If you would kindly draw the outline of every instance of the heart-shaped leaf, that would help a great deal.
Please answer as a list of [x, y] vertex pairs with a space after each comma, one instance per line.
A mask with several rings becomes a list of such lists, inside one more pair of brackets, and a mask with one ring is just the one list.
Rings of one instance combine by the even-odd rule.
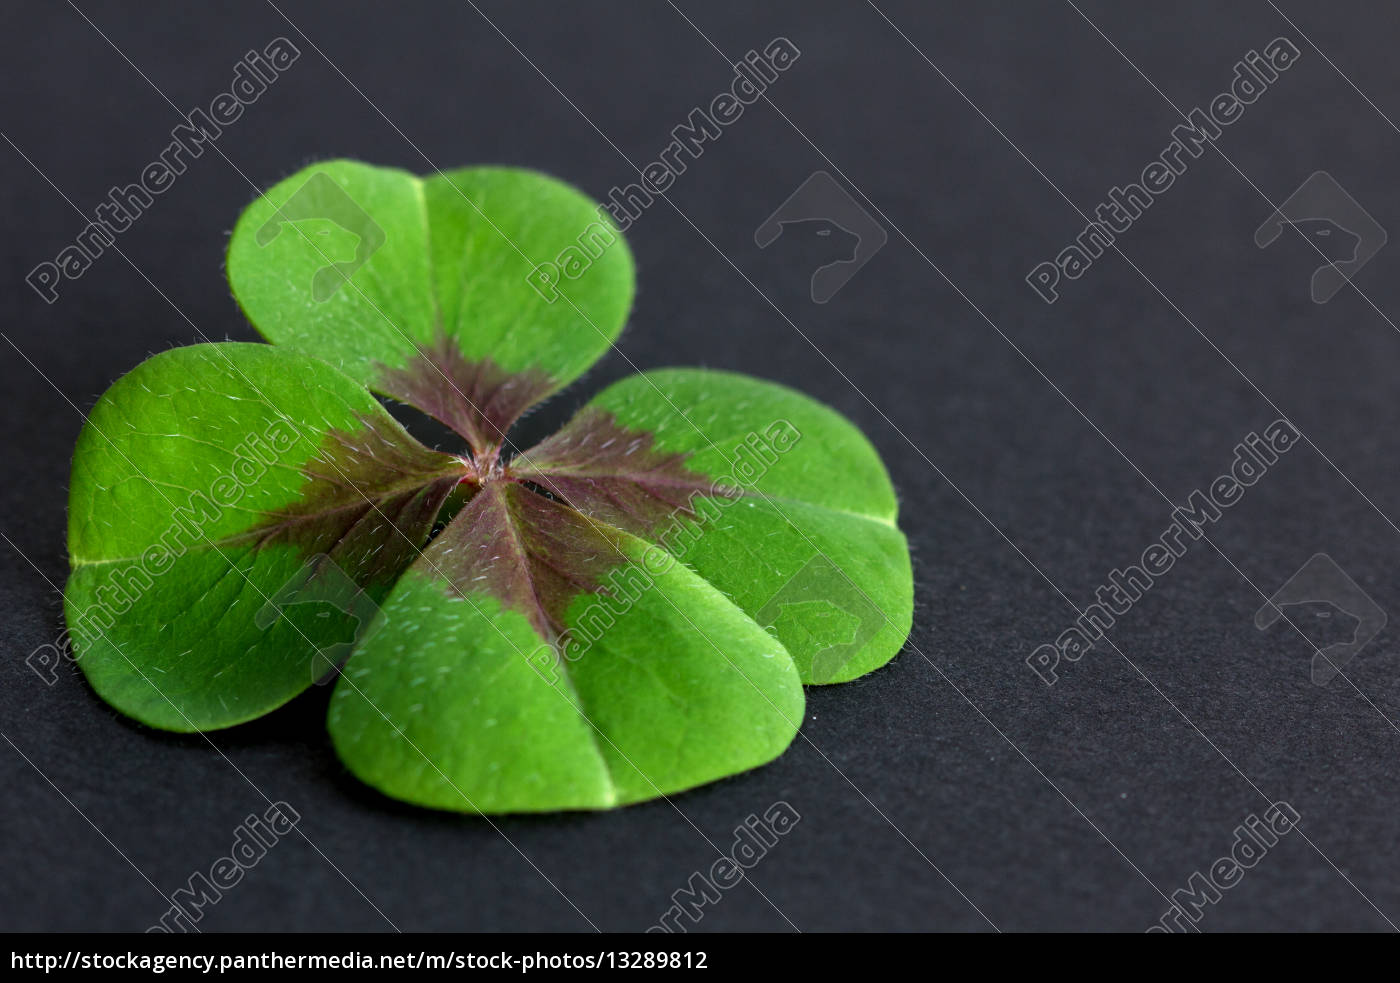
[[[578, 192], [542, 175], [494, 167], [424, 178], [347, 161], [316, 165], [276, 186], [247, 209], [230, 242], [229, 276], [239, 301], [272, 346], [219, 343], [158, 354], [117, 382], [96, 405], [78, 443], [71, 496], [68, 617], [80, 663], [97, 692], [123, 712], [160, 728], [190, 730], [233, 725], [276, 708], [344, 661], [327, 722], [340, 757], [363, 780], [407, 802], [476, 813], [605, 808], [684, 790], [762, 764], [783, 751], [801, 725], [804, 683], [840, 683], [879, 668], [899, 650], [911, 624], [912, 575], [893, 490], [875, 450], [847, 419], [795, 391], [743, 376], [700, 370], [657, 370], [621, 381], [584, 406], [558, 434], [522, 453], [506, 437], [519, 414], [585, 371], [619, 333], [633, 294], [631, 257], [615, 230]], [[455, 428], [468, 445], [456, 456], [422, 448], [387, 414], [370, 390], [415, 405]]]
[[480, 454], [501, 443], [505, 431], [525, 410], [580, 375], [608, 349], [623, 327], [633, 296], [634, 272], [629, 248], [607, 216], [579, 192], [547, 176], [517, 169], [472, 167], [427, 178], [344, 160], [314, 165], [281, 182], [248, 207], [234, 229], [227, 258], [230, 283], [245, 312], [266, 339], [327, 360], [375, 390], [418, 407], [460, 432]]
[[[69, 549], [73, 572], [65, 592], [67, 620], [85, 672], [98, 693], [123, 712], [154, 726], [183, 731], [221, 727], [259, 717], [313, 684], [320, 650], [351, 638], [375, 616], [375, 605], [416, 557], [449, 493], [467, 473], [463, 461], [419, 446], [363, 387], [316, 359], [264, 345], [224, 343], [175, 349], [150, 358], [115, 384], [95, 405], [77, 443], [70, 497]], [[325, 571], [349, 577], [356, 585], [344, 590]]]
[[864, 675], [888, 661], [901, 648], [912, 621], [912, 574], [906, 539], [895, 525], [896, 498], [878, 454], [854, 426], [834, 411], [790, 389], [735, 374], [689, 369], [656, 370], [620, 381], [591, 401], [563, 430], [524, 455], [518, 474], [541, 482], [584, 513], [650, 537], [684, 561], [762, 625], [774, 630], [793, 656], [806, 683], [839, 683]]
[[801, 682], [784, 648], [711, 586], [659, 549], [515, 484], [496, 481], [482, 490], [408, 572], [384, 604], [385, 626], [356, 651], [334, 695], [328, 724], [340, 755], [358, 776], [398, 798], [444, 808], [492, 812], [611, 807], [667, 794], [762, 764], [781, 753], [795, 734], [804, 709]]

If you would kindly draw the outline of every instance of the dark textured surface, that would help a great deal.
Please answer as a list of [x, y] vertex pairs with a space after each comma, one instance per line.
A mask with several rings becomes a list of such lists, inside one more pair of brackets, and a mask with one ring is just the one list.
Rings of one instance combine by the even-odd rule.
[[[203, 739], [156, 734], [118, 718], [68, 666], [49, 687], [23, 662], [59, 631], [67, 471], [83, 408], [145, 354], [207, 337], [255, 340], [222, 280], [225, 233], [251, 195], [313, 159], [339, 154], [419, 170], [481, 162], [531, 165], [603, 196], [666, 147], [671, 128], [729, 84], [727, 61], [669, 5], [449, 4], [287, 4], [295, 29], [270, 6], [79, 3], [135, 68], [66, 4], [7, 6], [3, 167], [1, 331], [0, 384], [6, 481], [0, 485], [3, 651], [0, 703], [1, 747], [0, 921], [9, 929], [142, 930], [164, 912], [167, 894], [229, 849], [238, 822], [273, 798], [291, 802], [303, 823], [203, 919], [205, 930], [645, 929], [747, 815], [786, 799], [803, 818], [749, 877], [708, 910], [700, 929], [1144, 929], [1168, 907], [1164, 898], [1230, 848], [1236, 824], [1282, 798], [1303, 822], [1203, 916], [1203, 930], [1392, 929], [1399, 920], [1400, 650], [1394, 621], [1326, 688], [1309, 681], [1310, 642], [1284, 625], [1257, 631], [1253, 613], [1312, 553], [1327, 552], [1387, 611], [1400, 614], [1396, 378], [1400, 347], [1394, 242], [1325, 306], [1307, 297], [1316, 254], [1292, 233], [1260, 251], [1253, 231], [1313, 170], [1327, 170], [1384, 226], [1400, 230], [1399, 148], [1395, 16], [1378, 4], [1287, 2], [1292, 28], [1269, 3], [1083, 4], [1084, 13], [1182, 110], [1204, 104], [1230, 84], [1238, 58], [1286, 34], [1303, 55], [1218, 141], [1229, 162], [1208, 152], [1051, 308], [1022, 279], [1080, 232], [1086, 212], [1160, 153], [1178, 120], [1171, 106], [1069, 4], [880, 4], [947, 80], [867, 5], [683, 4], [695, 24], [732, 58], [785, 34], [803, 51], [798, 63], [706, 151], [628, 234], [641, 268], [637, 305], [619, 350], [522, 426], [528, 437], [547, 433], [599, 386], [637, 367], [702, 363], [793, 383], [851, 415], [877, 443], [893, 474], [917, 562], [918, 606], [911, 646], [888, 667], [854, 684], [811, 692], [803, 735], [776, 764], [677, 798], [607, 814], [485, 821], [402, 808], [357, 783], [339, 766], [323, 729], [323, 690], [258, 723]], [[199, 160], [118, 244], [47, 307], [22, 277], [77, 236], [87, 211], [161, 152], [180, 109], [205, 106], [229, 84], [237, 58], [284, 33], [304, 57]], [[1131, 610], [1102, 644], [1047, 689], [1023, 660], [1068, 625], [1112, 569], [1134, 561], [1171, 523], [1163, 494], [1179, 501], [1229, 468], [1237, 441], [1285, 413], [1306, 436], [1210, 532]], [[809, 260], [783, 239], [760, 251], [753, 231], [816, 169], [851, 181], [889, 234], [887, 245], [825, 306], [808, 299]]]

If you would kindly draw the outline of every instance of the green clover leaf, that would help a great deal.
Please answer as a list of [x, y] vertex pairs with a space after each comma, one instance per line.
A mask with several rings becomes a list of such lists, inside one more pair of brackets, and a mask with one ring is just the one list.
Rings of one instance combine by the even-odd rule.
[[[803, 719], [803, 684], [846, 682], [886, 664], [903, 645], [913, 616], [910, 560], [889, 478], [874, 448], [847, 419], [798, 392], [741, 375], [696, 369], [653, 370], [620, 381], [589, 401], [561, 431], [529, 450], [514, 447], [507, 434], [522, 413], [576, 379], [614, 344], [631, 306], [635, 270], [625, 241], [603, 212], [572, 188], [532, 171], [477, 167], [426, 178], [343, 160], [314, 165], [272, 188], [244, 211], [229, 243], [228, 276], [237, 300], [269, 345], [224, 342], [157, 354], [116, 382], [95, 405], [77, 442], [71, 490], [66, 614], [79, 664], [98, 694], [123, 713], [154, 727], [191, 732], [235, 725], [267, 713], [319, 682], [335, 680], [327, 728], [350, 771], [388, 795], [425, 806], [483, 813], [607, 808], [670, 794], [764, 764], [787, 748]], [[376, 394], [415, 406], [453, 428], [466, 442], [460, 455], [422, 447], [387, 413]]]

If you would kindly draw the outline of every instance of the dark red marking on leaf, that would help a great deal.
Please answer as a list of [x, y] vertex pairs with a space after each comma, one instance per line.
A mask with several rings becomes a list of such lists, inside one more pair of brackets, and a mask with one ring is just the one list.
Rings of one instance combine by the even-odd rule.
[[569, 605], [580, 593], [606, 593], [601, 585], [607, 573], [627, 561], [616, 533], [561, 503], [554, 502], [507, 479], [490, 480], [430, 546], [418, 568], [425, 574], [445, 581], [449, 591], [465, 597], [474, 592], [490, 594], [506, 608], [526, 616], [540, 636], [553, 642], [566, 632], [565, 616]]
[[462, 460], [427, 449], [395, 425], [360, 416], [361, 430], [328, 432], [311, 458], [300, 468], [305, 478], [298, 501], [272, 512], [245, 534], [260, 547], [278, 543], [289, 543], [308, 556], [324, 552], [361, 586], [389, 583], [418, 557], [448, 496], [468, 472]]
[[467, 440], [477, 458], [492, 464], [510, 426], [527, 410], [558, 387], [554, 379], [538, 369], [511, 373], [489, 358], [478, 361], [466, 359], [453, 339], [443, 337], [430, 346], [419, 346], [419, 350], [402, 369], [378, 366], [379, 374], [375, 388], [396, 399], [417, 407], [455, 430]]
[[644, 538], [656, 532], [675, 514], [695, 518], [694, 497], [702, 495], [731, 498], [738, 495], [732, 484], [719, 482], [686, 466], [687, 454], [657, 451], [652, 433], [622, 426], [610, 412], [587, 406], [565, 428], [510, 463], [507, 471], [517, 478], [537, 483], [585, 514]]

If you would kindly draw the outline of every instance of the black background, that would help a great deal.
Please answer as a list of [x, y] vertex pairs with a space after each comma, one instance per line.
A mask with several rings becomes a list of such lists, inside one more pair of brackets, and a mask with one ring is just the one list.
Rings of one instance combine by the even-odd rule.
[[[1237, 823], [1285, 799], [1304, 820], [1201, 919], [1202, 930], [1394, 929], [1400, 918], [1400, 686], [1397, 374], [1400, 352], [1394, 242], [1326, 306], [1307, 296], [1316, 254], [1293, 233], [1260, 251], [1252, 232], [1313, 170], [1328, 170], [1383, 226], [1400, 231], [1400, 70], [1392, 8], [1364, 3], [1119, 3], [879, 4], [908, 42], [870, 5], [682, 3], [692, 26], [668, 4], [281, 4], [163, 4], [82, 3], [68, 4], [6, 5], [4, 34], [0, 329], [0, 421], [3, 632], [0, 916], [6, 929], [143, 930], [165, 911], [166, 895], [228, 850], [235, 826], [269, 799], [287, 799], [304, 819], [200, 924], [206, 930], [643, 930], [749, 815], [785, 799], [803, 819], [743, 883], [710, 908], [698, 930], [1142, 930], [1161, 916], [1168, 895], [1230, 848]], [[783, 34], [802, 57], [631, 229], [640, 293], [620, 350], [524, 424], [544, 434], [600, 386], [639, 367], [686, 363], [735, 369], [795, 385], [849, 414], [876, 442], [893, 475], [916, 560], [917, 612], [911, 643], [889, 666], [854, 684], [810, 691], [802, 737], [773, 765], [675, 798], [613, 812], [485, 821], [399, 806], [347, 776], [324, 736], [325, 692], [207, 741], [147, 731], [104, 706], [70, 665], [50, 687], [23, 660], [60, 631], [67, 475], [82, 410], [146, 354], [208, 337], [253, 340], [221, 273], [227, 230], [253, 194], [319, 157], [347, 156], [416, 170], [504, 162], [553, 172], [600, 198], [666, 147], [671, 129], [729, 85], [730, 60]], [[1284, 414], [1307, 436], [1195, 545], [1094, 651], [1048, 688], [1023, 664], [1028, 652], [1065, 629], [1113, 568], [1135, 561], [1169, 524], [1170, 506], [1229, 468], [1238, 441]], [[112, 185], [131, 183], [168, 143], [178, 116], [228, 89], [237, 59], [283, 34], [304, 54], [118, 243], [49, 307], [22, 280], [72, 240]], [[1043, 303], [1022, 278], [1078, 235], [1092, 207], [1163, 151], [1179, 116], [1230, 86], [1237, 60], [1284, 35], [1303, 55], [1156, 203], [1053, 307]], [[889, 232], [889, 243], [826, 305], [811, 302], [803, 257], [754, 245], [753, 230], [814, 170], [835, 173]], [[1314, 552], [1328, 552], [1393, 619], [1329, 687], [1310, 682], [1311, 641], [1285, 626], [1256, 631], [1254, 610]]]

